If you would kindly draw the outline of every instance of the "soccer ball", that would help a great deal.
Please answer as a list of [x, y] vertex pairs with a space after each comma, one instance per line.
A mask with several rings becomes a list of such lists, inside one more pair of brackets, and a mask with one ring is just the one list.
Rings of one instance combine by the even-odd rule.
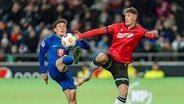
[[68, 33], [62, 37], [62, 45], [67, 48], [71, 48], [75, 46], [76, 44], [76, 38], [70, 33]]

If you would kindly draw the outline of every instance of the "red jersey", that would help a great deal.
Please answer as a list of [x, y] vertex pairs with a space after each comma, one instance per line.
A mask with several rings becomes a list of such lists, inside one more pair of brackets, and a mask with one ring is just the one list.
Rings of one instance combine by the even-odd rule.
[[144, 37], [144, 34], [148, 31], [140, 26], [137, 26], [137, 25], [131, 29], [128, 29], [124, 23], [117, 23], [119, 24], [114, 24], [107, 27], [104, 27], [100, 29], [95, 29], [87, 32], [80, 35], [78, 35], [80, 39], [86, 38], [88, 37], [92, 37], [96, 36], [101, 35], [107, 32], [111, 33], [113, 35], [112, 42], [112, 43], [108, 51], [109, 54], [117, 61], [121, 63], [123, 63], [128, 64], [132, 62], [132, 54], [136, 46], [140, 40], [140, 39]]
[[145, 33], [147, 30], [143, 28], [140, 26], [135, 26], [134, 28], [130, 29], [128, 29], [124, 23], [120, 23], [118, 24], [114, 24], [110, 26], [108, 26], [108, 32], [112, 34], [113, 36], [112, 40], [112, 44], [109, 49], [108, 52], [115, 60], [119, 62], [128, 64], [132, 62], [132, 54], [134, 50], [141, 38], [143, 38]]

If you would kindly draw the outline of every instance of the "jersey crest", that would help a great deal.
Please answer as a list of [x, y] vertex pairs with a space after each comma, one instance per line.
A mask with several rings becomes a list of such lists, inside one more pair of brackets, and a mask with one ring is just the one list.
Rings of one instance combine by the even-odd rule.
[[57, 56], [61, 57], [65, 54], [65, 50], [61, 48], [58, 48], [57, 51]]

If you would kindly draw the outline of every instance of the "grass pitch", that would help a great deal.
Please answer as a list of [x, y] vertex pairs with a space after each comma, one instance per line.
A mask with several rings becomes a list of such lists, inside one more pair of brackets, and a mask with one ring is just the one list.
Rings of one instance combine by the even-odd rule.
[[[67, 101], [61, 88], [53, 80], [49, 79], [49, 84], [47, 85], [46, 86], [42, 79], [0, 79], [0, 104], [67, 104]], [[135, 101], [132, 97], [132, 92], [130, 91], [129, 96], [129, 104], [146, 104], [148, 98], [139, 98], [141, 96], [139, 92], [144, 91], [142, 90], [147, 91], [152, 93], [152, 98], [150, 103], [148, 104], [183, 104], [184, 100], [183, 98], [184, 90], [184, 82], [183, 84], [184, 77], [182, 78], [172, 78], [156, 79], [152, 80], [139, 78], [137, 79], [131, 79], [131, 83], [130, 85], [136, 82], [140, 82], [138, 83], [140, 84], [130, 90], [133, 90], [135, 91], [133, 92], [137, 92], [138, 96]], [[114, 79], [93, 79], [81, 86], [77, 88], [77, 96], [78, 104], [113, 104], [118, 94], [118, 92], [113, 80]], [[144, 101], [140, 102], [142, 101], [139, 99], [143, 99]]]

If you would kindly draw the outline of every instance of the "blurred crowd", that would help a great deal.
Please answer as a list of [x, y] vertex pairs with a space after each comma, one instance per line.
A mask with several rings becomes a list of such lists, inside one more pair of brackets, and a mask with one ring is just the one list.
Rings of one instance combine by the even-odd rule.
[[[18, 59], [13, 55], [18, 53], [22, 54], [27, 53], [38, 53], [39, 44], [43, 39], [45, 37], [53, 33], [52, 28], [52, 23], [58, 18], [62, 17], [68, 20], [68, 32], [72, 32], [77, 29], [82, 32], [92, 29], [100, 27], [109, 25], [113, 23], [119, 23], [123, 21], [123, 17], [122, 12], [127, 7], [133, 6], [139, 11], [139, 15], [138, 24], [149, 30], [153, 29], [157, 29], [160, 35], [159, 39], [151, 40], [143, 39], [136, 49], [135, 52], [146, 52], [144, 53], [153, 52], [184, 52], [184, 9], [184, 5], [183, 0], [0, 0], [0, 61], [23, 61], [20, 59]], [[91, 51], [82, 51], [81, 60], [85, 61], [86, 60], [88, 61], [94, 57], [97, 53], [102, 52], [107, 52], [108, 49], [111, 43], [111, 35], [106, 34], [100, 37], [87, 40], [91, 46]], [[157, 60], [180, 60], [180, 58], [169, 57], [164, 59], [160, 58]], [[6, 58], [5, 54], [9, 54]]]

